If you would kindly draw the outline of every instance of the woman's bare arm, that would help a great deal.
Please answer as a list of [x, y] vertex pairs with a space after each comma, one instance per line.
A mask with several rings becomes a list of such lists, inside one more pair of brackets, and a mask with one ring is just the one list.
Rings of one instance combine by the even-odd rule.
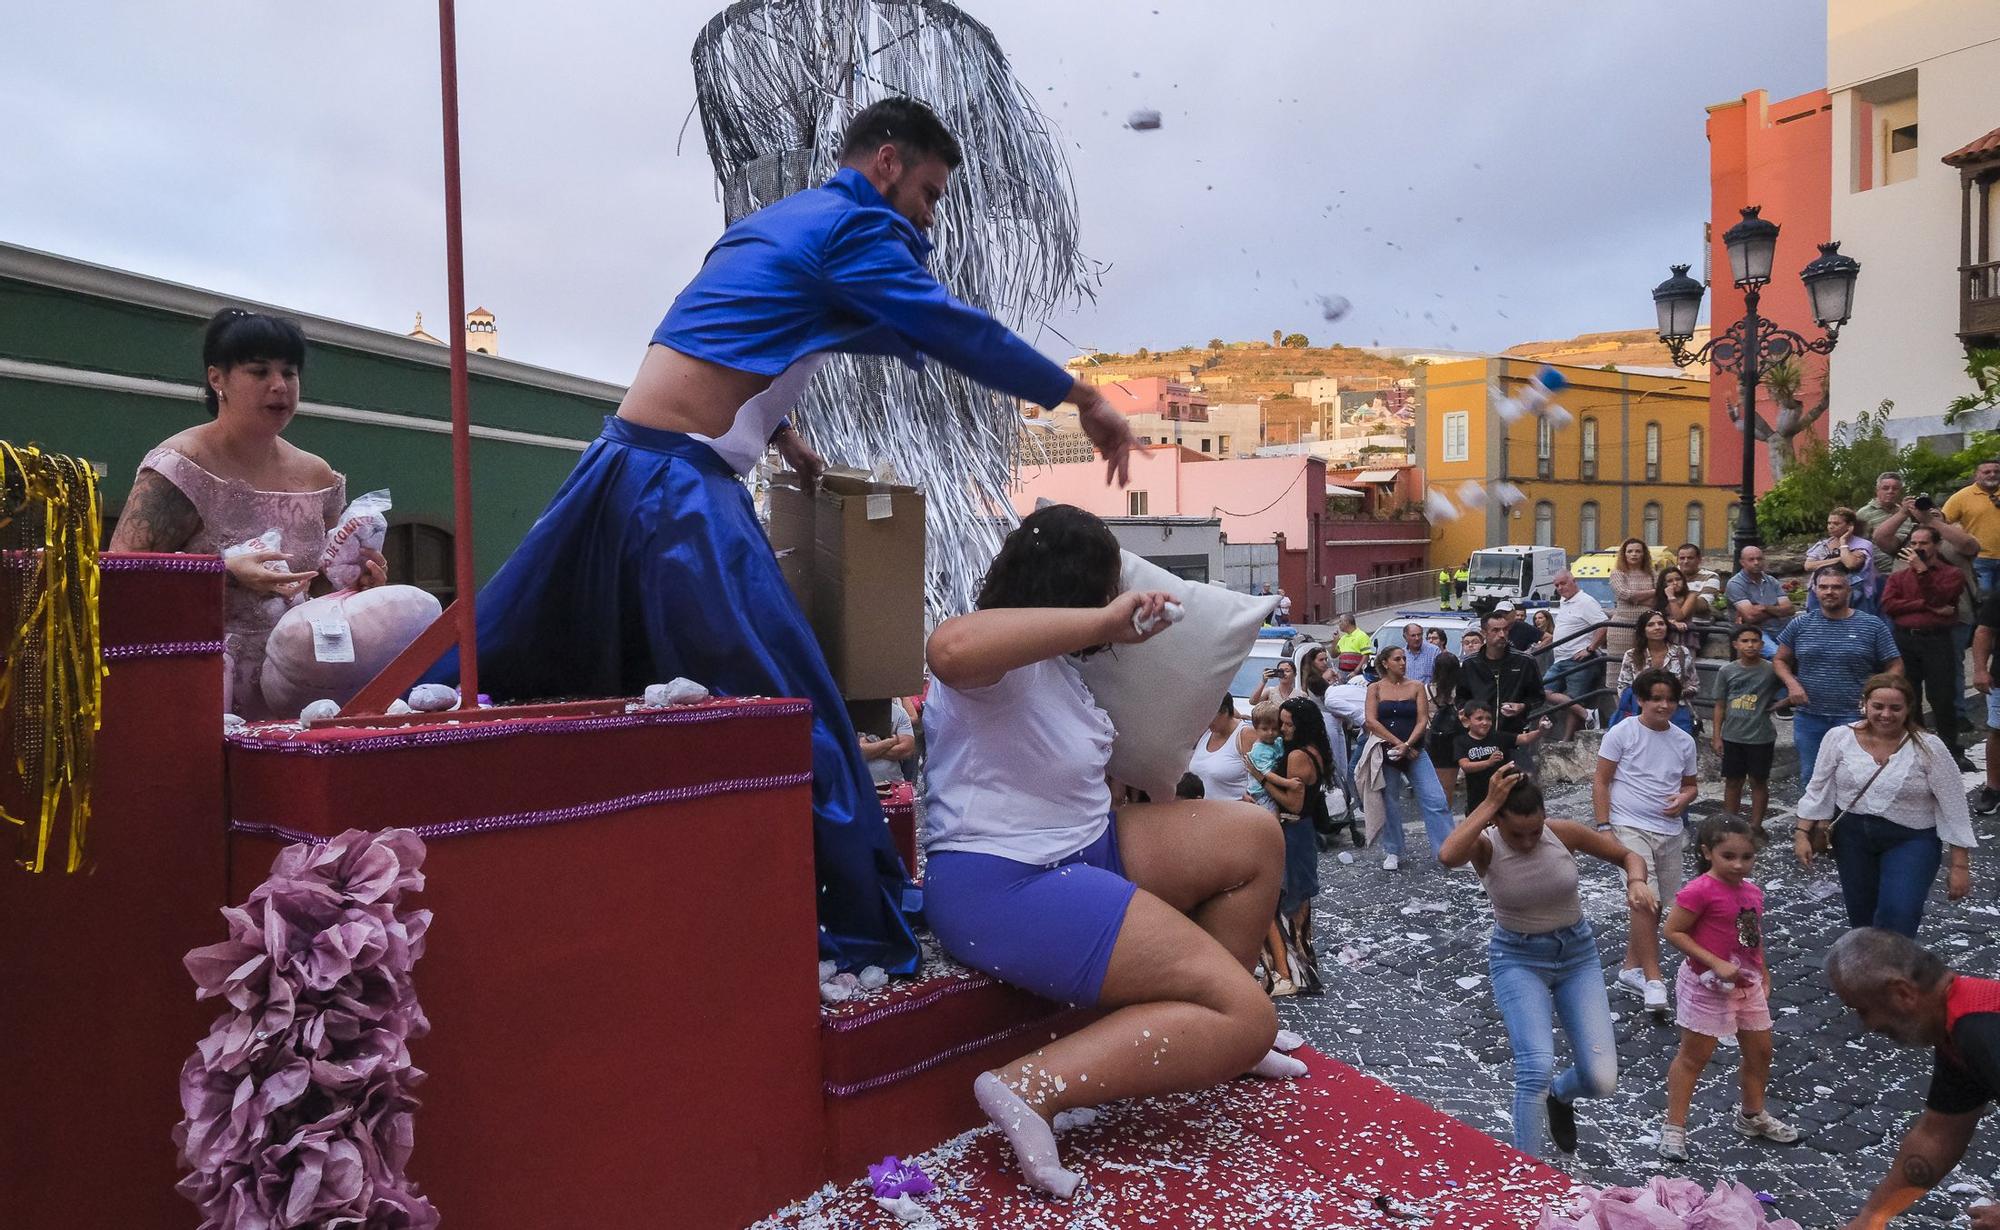
[[201, 528], [201, 516], [185, 495], [157, 471], [145, 470], [139, 473], [122, 508], [108, 549], [117, 552], [151, 552], [172, 553], [182, 551]]

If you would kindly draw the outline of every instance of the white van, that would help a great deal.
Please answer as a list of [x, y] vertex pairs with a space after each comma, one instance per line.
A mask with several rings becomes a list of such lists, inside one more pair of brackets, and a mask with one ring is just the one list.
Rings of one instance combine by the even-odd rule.
[[1469, 560], [1467, 597], [1477, 609], [1486, 610], [1503, 600], [1517, 603], [1535, 600], [1556, 601], [1554, 578], [1568, 567], [1566, 551], [1558, 547], [1509, 545], [1482, 549], [1474, 552]]

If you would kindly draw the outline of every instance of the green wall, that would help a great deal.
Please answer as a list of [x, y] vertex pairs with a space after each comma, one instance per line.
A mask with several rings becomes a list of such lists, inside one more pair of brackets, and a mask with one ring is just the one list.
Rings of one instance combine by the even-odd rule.
[[[203, 380], [198, 351], [205, 319], [0, 277], [0, 357], [198, 386]], [[156, 443], [208, 417], [199, 401], [59, 385], [38, 380], [0, 377], [0, 439], [85, 457], [105, 464], [104, 503], [112, 514], [121, 506], [140, 460]], [[449, 529], [452, 519], [450, 436], [432, 431], [301, 416], [286, 429], [287, 440], [322, 457], [347, 476], [350, 495], [388, 486], [395, 500], [392, 522], [421, 521]], [[581, 454], [570, 448], [476, 438], [472, 442], [476, 562], [482, 582], [510, 554]], [[449, 420], [448, 368], [366, 351], [311, 342], [302, 382], [303, 401], [441, 420]], [[475, 424], [584, 441], [592, 440], [616, 402], [485, 375], [474, 375], [469, 383]]]

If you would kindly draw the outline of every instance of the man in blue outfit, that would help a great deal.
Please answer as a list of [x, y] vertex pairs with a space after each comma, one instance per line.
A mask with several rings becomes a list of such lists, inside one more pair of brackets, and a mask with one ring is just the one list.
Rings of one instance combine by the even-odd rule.
[[876, 103], [856, 115], [844, 138], [841, 169], [825, 185], [784, 198], [730, 226], [660, 323], [625, 399], [519, 548], [483, 590], [478, 603], [481, 687], [499, 699], [629, 694], [678, 675], [703, 683], [720, 695], [802, 696], [813, 702], [813, 802], [822, 955], [848, 967], [872, 964], [907, 973], [918, 957], [908, 918], [918, 900], [895, 853], [856, 736], [810, 627], [790, 595], [740, 477], [772, 446], [810, 480], [824, 465], [785, 418], [822, 358], [833, 352], [892, 356], [916, 368], [930, 355], [988, 386], [1043, 406], [1075, 403], [1082, 428], [1107, 461], [1107, 477], [1124, 482], [1134, 441], [1123, 416], [1101, 396], [986, 314], [952, 297], [926, 269], [934, 211], [962, 157], [959, 144], [924, 104], [901, 98]]

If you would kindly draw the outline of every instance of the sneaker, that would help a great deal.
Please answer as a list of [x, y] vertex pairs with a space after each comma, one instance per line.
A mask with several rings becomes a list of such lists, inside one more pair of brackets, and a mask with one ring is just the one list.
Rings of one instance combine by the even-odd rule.
[[1616, 987], [1633, 995], [1643, 998], [1646, 992], [1646, 980], [1642, 970], [1636, 967], [1621, 968], [1616, 977]]
[[1291, 980], [1284, 978], [1279, 978], [1274, 981], [1269, 993], [1272, 998], [1296, 996], [1298, 992], [1298, 987]]
[[1739, 1133], [1749, 1137], [1761, 1138], [1779, 1143], [1790, 1143], [1796, 1141], [1800, 1134], [1798, 1129], [1777, 1119], [1766, 1110], [1758, 1112], [1755, 1116], [1744, 1115], [1740, 1110], [1733, 1118], [1733, 1125]]
[[1664, 1013], [1668, 1007], [1668, 999], [1666, 989], [1662, 980], [1655, 979], [1646, 981], [1643, 985], [1643, 998], [1644, 1006], [1649, 1012]]
[[1400, 865], [1400, 861], [1398, 856], [1394, 854], [1389, 854], [1384, 857], [1382, 864], [1382, 868], [1386, 871], [1394, 871], [1398, 869]]
[[1558, 1149], [1566, 1153], [1575, 1153], [1578, 1144], [1577, 1123], [1573, 1105], [1561, 1101], [1552, 1095], [1545, 1097], [1549, 1132], [1552, 1140]]
[[1658, 1153], [1662, 1159], [1673, 1162], [1685, 1162], [1689, 1160], [1686, 1139], [1686, 1130], [1684, 1126], [1662, 1125]]
[[1991, 786], [1980, 785], [1969, 800], [1972, 812], [1979, 815], [1988, 816], [2000, 813], [2000, 790], [1994, 790]]

